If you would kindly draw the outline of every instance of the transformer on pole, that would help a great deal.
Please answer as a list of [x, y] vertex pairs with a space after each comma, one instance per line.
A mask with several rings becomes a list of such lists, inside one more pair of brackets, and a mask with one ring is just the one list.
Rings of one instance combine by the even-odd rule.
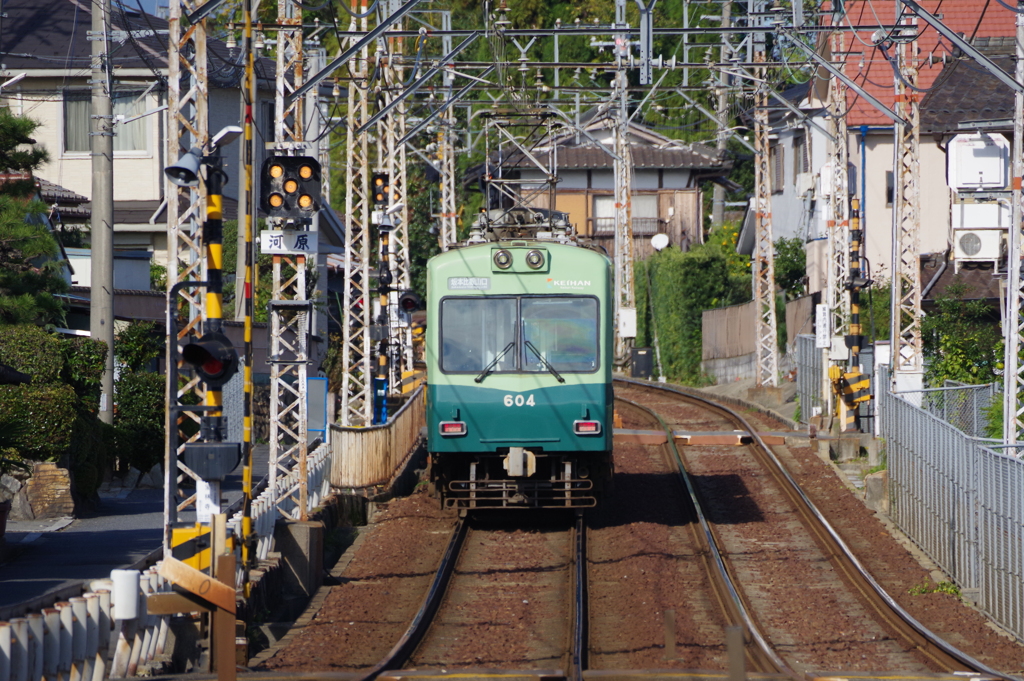
[[909, 125], [895, 125], [895, 194], [893, 202], [891, 344], [892, 385], [898, 390], [915, 390], [923, 387], [923, 356], [921, 326], [921, 288], [919, 262], [919, 235], [920, 227], [919, 204], [919, 105], [920, 95], [916, 90], [918, 79], [917, 34], [917, 17], [911, 13], [899, 24], [906, 33], [896, 33], [897, 47], [896, 111]]

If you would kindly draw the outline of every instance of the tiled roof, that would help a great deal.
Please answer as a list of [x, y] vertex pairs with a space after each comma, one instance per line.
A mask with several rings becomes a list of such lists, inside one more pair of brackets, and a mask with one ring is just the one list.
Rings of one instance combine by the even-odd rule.
[[[1011, 120], [1014, 112], [1014, 93], [995, 77], [976, 64], [960, 58], [945, 67], [941, 76], [921, 103], [920, 130], [922, 134], [958, 132], [958, 122], [976, 120]], [[1013, 56], [992, 56], [993, 61], [1005, 71], [1014, 72]]]
[[[931, 13], [939, 15], [946, 26], [977, 44], [980, 39], [1012, 39], [1015, 33], [1014, 14], [993, 0], [920, 0], [921, 6]], [[848, 51], [845, 73], [892, 110], [895, 99], [894, 76], [892, 67], [878, 48], [873, 47], [871, 36], [875, 29], [857, 33], [859, 40], [847, 34], [843, 50]], [[943, 69], [944, 62], [953, 58], [953, 46], [922, 19], [918, 21], [919, 88], [926, 90], [932, 86]], [[893, 25], [896, 15], [895, 0], [872, 0], [868, 2], [847, 2], [847, 18], [850, 24], [857, 26]], [[848, 90], [847, 99], [850, 111], [847, 121], [849, 126], [871, 125], [891, 126], [892, 121], [852, 90]], [[895, 58], [894, 49], [889, 50], [890, 57]]]
[[[4, 0], [0, 42], [5, 68], [12, 72], [39, 69], [68, 69], [88, 75], [91, 61], [91, 46], [87, 34], [91, 29], [91, 3], [81, 0]], [[134, 10], [122, 8], [121, 3], [114, 3], [111, 18], [113, 30], [154, 31], [155, 35], [139, 37], [120, 45], [116, 41], [112, 44], [119, 48], [111, 56], [115, 77], [119, 68], [150, 68], [166, 76], [168, 43], [166, 20]], [[237, 86], [241, 71], [234, 64], [239, 53], [237, 49], [229, 50], [222, 41], [210, 38], [208, 42], [210, 79], [213, 84], [220, 87]], [[257, 71], [260, 81], [273, 80], [274, 61], [263, 58]]]
[[[703, 145], [694, 144], [687, 146], [664, 148], [641, 145], [632, 145], [631, 154], [634, 167], [638, 169], [658, 169], [679, 168], [702, 169], [719, 169], [727, 166], [724, 155], [717, 150]], [[558, 165], [560, 169], [600, 169], [613, 167], [613, 158], [600, 148], [595, 146], [581, 146], [577, 147], [559, 147], [558, 152]], [[513, 159], [510, 165], [524, 168], [533, 166], [532, 162], [521, 155], [518, 160]]]

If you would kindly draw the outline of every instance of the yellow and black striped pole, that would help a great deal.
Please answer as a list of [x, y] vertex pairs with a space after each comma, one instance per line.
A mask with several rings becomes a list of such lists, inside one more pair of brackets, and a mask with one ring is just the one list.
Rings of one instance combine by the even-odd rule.
[[254, 309], [254, 225], [253, 204], [254, 187], [253, 164], [253, 110], [255, 94], [254, 63], [251, 3], [243, 1], [244, 32], [243, 47], [246, 60], [242, 95], [244, 103], [243, 141], [244, 189], [245, 204], [243, 208], [245, 248], [244, 302], [243, 435], [242, 449], [243, 471], [242, 489], [243, 497], [241, 537], [242, 541], [241, 555], [243, 594], [248, 598], [250, 594], [249, 570], [254, 567], [255, 551], [255, 537], [252, 528], [253, 454], [252, 412], [253, 402], [253, 380], [252, 326]]
[[[207, 283], [205, 301], [205, 310], [206, 316], [204, 333], [221, 333], [223, 327], [223, 172], [220, 167], [220, 156], [218, 152], [207, 160], [207, 209], [206, 220], [203, 227], [203, 240], [206, 253]], [[203, 405], [218, 408], [207, 412], [203, 416], [203, 439], [207, 441], [223, 441], [223, 412], [219, 408], [223, 406], [222, 392], [220, 387], [207, 385]]]

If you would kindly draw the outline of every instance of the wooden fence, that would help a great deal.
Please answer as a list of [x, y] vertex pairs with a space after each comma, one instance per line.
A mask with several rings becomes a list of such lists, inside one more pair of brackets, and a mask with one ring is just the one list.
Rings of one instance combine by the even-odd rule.
[[422, 385], [410, 397], [406, 404], [384, 425], [360, 428], [331, 425], [331, 485], [336, 488], [360, 488], [387, 484], [396, 474], [418, 445], [425, 419], [424, 389]]
[[757, 313], [755, 300], [750, 302], [718, 309], [706, 310], [702, 313], [702, 360], [724, 359], [744, 356], [755, 352], [756, 348], [755, 326]]

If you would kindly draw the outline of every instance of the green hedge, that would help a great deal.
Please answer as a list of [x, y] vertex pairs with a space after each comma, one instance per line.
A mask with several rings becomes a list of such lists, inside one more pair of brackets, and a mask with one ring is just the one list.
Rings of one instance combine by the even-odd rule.
[[75, 336], [63, 340], [63, 360], [62, 377], [63, 381], [71, 385], [79, 397], [94, 400], [98, 400], [102, 376], [105, 365], [107, 354], [107, 347], [105, 342], [86, 337]]
[[23, 436], [17, 448], [24, 458], [56, 461], [68, 448], [72, 439], [72, 427], [77, 416], [76, 407], [78, 399], [73, 388], [65, 384], [56, 383], [48, 385], [0, 386], [0, 413], [18, 423], [24, 424]]
[[165, 377], [159, 374], [143, 372], [123, 372], [115, 384], [117, 411], [115, 418], [115, 449], [118, 459], [122, 464], [126, 463], [144, 472], [162, 460], [164, 454]]
[[685, 383], [701, 383], [704, 379], [700, 368], [702, 345], [702, 314], [704, 310], [728, 306], [750, 300], [751, 288], [749, 269], [726, 247], [714, 241], [685, 252], [672, 247], [653, 254], [646, 262], [637, 264], [635, 278], [638, 312], [638, 345], [653, 345], [653, 331], [657, 332], [663, 371], [668, 378]]
[[53, 383], [60, 380], [65, 356], [62, 350], [61, 338], [33, 325], [15, 325], [13, 326], [0, 326], [0, 357], [5, 365], [32, 376], [32, 382], [37, 385]]

